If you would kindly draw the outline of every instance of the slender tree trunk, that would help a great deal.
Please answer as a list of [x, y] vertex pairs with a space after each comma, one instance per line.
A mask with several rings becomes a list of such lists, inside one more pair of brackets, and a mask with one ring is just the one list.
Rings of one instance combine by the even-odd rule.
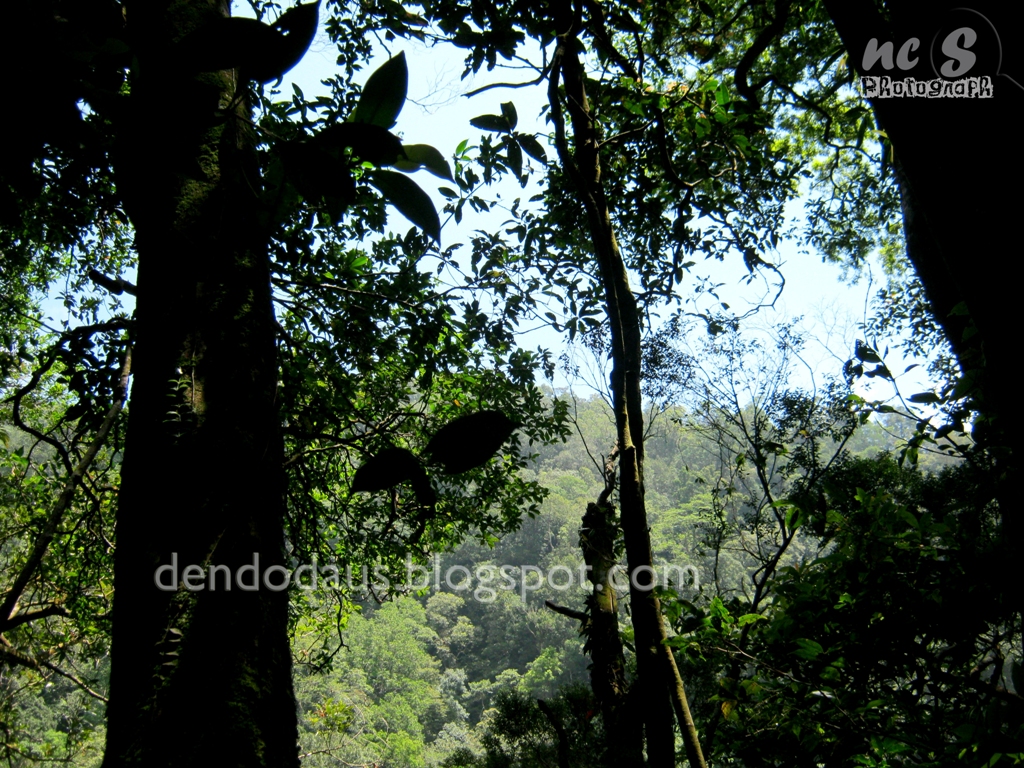
[[[630, 602], [637, 659], [638, 693], [644, 704], [642, 715], [649, 766], [675, 766], [673, 709], [679, 720], [689, 765], [704, 767], [704, 761], [678, 670], [669, 647], [659, 601], [651, 586], [653, 559], [645, 506], [643, 476], [643, 416], [641, 394], [641, 333], [639, 313], [613, 229], [602, 183], [598, 131], [589, 109], [583, 71], [577, 52], [580, 22], [568, 0], [554, 0], [551, 16], [560, 35], [550, 69], [549, 96], [559, 158], [587, 213], [592, 241], [606, 295], [606, 308], [611, 334], [611, 392], [620, 456], [620, 522], [624, 536], [630, 580]], [[571, 118], [573, 145], [570, 153], [558, 89], [559, 80], [564, 83], [566, 107]]]
[[[614, 508], [603, 498], [596, 503], [589, 504], [580, 533], [580, 541], [593, 589], [588, 605], [586, 651], [591, 657], [591, 685], [602, 712], [602, 719], [608, 739], [606, 765], [625, 768], [643, 765], [642, 723], [635, 706], [630, 706], [630, 688], [627, 680], [622, 642], [619, 634], [617, 598], [611, 572], [616, 563], [615, 544], [618, 527]], [[614, 475], [609, 468], [609, 482], [614, 484]]]
[[[131, 101], [116, 159], [118, 182], [135, 229], [139, 263], [135, 371], [117, 523], [114, 625], [106, 766], [297, 766], [297, 732], [287, 628], [288, 592], [271, 589], [263, 579], [269, 567], [283, 564], [283, 451], [275, 405], [277, 370], [267, 240], [258, 223], [259, 178], [246, 122], [237, 119], [217, 120], [216, 111], [237, 102], [231, 71], [187, 77], [173, 70], [167, 51], [172, 41], [200, 25], [229, 12], [222, 0], [136, 1], [127, 4], [126, 19], [139, 51], [147, 52], [133, 76]], [[191, 579], [202, 591], [187, 590], [181, 577], [186, 566], [225, 565], [230, 573]], [[176, 574], [162, 573], [164, 586], [179, 576], [178, 591], [164, 591], [154, 582], [158, 566], [176, 564]], [[271, 588], [282, 583], [281, 571], [268, 574]], [[256, 574], [237, 574], [258, 559]], [[259, 578], [255, 591], [240, 588]]]

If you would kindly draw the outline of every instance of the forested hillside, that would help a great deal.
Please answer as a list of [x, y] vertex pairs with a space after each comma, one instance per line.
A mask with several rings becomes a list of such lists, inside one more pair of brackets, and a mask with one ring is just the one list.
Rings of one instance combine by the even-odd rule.
[[[106, 768], [373, 766], [670, 768], [720, 766], [988, 766], [1024, 762], [1020, 478], [1017, 313], [1019, 118], [1024, 102], [1018, 5], [902, 0], [517, 0], [309, 0], [36, 0], [7, 8], [0, 61], [22, 86], [6, 114], [0, 186], [0, 763], [94, 763]], [[880, 275], [857, 323], [809, 329], [780, 314], [802, 251], [849, 279]], [[421, 75], [445, 62], [465, 111], [447, 110]], [[290, 72], [319, 54], [318, 85], [303, 91]], [[828, 367], [806, 353], [820, 340]]]
[[[579, 621], [546, 607], [545, 602], [582, 611], [591, 585], [580, 575], [582, 514], [603, 489], [601, 462], [614, 443], [614, 428], [606, 402], [596, 394], [580, 400], [566, 394], [576, 428], [565, 443], [541, 448], [524, 474], [549, 490], [538, 514], [501, 539], [466, 543], [442, 555], [406, 583], [374, 596], [360, 587], [363, 578], [372, 586], [373, 574], [352, 576], [356, 608], [340, 619], [326, 604], [316, 622], [301, 621], [296, 629], [296, 690], [301, 713], [303, 761], [307, 765], [450, 766], [492, 765], [487, 760], [518, 766], [558, 765], [559, 725], [571, 743], [572, 765], [590, 765], [600, 757], [600, 730]], [[674, 405], [653, 416], [647, 446], [653, 481], [649, 488], [655, 568], [668, 565], [665, 597], [678, 631], [693, 630], [691, 616], [750, 598], [759, 564], [755, 542], [776, 538], [755, 517], [759, 499], [749, 472], [737, 471], [737, 455], [693, 411]], [[83, 694], [72, 682], [57, 680], [18, 699], [15, 734], [27, 754], [98, 766], [103, 734], [102, 703]], [[895, 462], [907, 434], [898, 417], [864, 422], [844, 443], [828, 440], [821, 450], [844, 472], [859, 473], [858, 482], [890, 483], [881, 488], [908, 502], [914, 485], [938, 485], [935, 473], [949, 472], [957, 465], [941, 455], [925, 454], [916, 469], [901, 471]], [[780, 567], [800, 567], [835, 549], [834, 536], [822, 536], [823, 520], [815, 532], [802, 533], [789, 548]], [[82, 671], [104, 688], [105, 662]], [[711, 677], [697, 664], [709, 687], [697, 686], [698, 696], [718, 697]], [[782, 495], [793, 488], [794, 477], [780, 473], [775, 486]], [[510, 566], [511, 580], [500, 577], [502, 565]], [[628, 639], [628, 616], [619, 619]]]

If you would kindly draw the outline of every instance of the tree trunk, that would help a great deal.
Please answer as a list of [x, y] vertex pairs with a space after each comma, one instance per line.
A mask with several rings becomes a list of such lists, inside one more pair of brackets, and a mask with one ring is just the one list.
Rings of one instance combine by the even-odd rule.
[[[174, 70], [167, 52], [171, 42], [200, 25], [229, 12], [223, 0], [136, 1], [126, 4], [126, 19], [140, 55], [115, 161], [119, 187], [134, 228], [139, 259], [135, 371], [118, 513], [111, 693], [105, 766], [297, 766], [297, 730], [287, 626], [288, 592], [277, 589], [285, 575], [266, 569], [283, 563], [283, 450], [275, 404], [277, 372], [267, 236], [259, 225], [259, 179], [245, 107], [225, 122], [214, 113], [239, 102], [232, 71], [189, 76]], [[203, 591], [189, 591], [180, 577], [187, 566], [225, 565], [231, 573], [191, 579]], [[159, 589], [154, 579], [159, 566], [176, 564], [177, 591]], [[255, 575], [238, 570], [259, 560]], [[163, 572], [162, 584], [172, 584], [172, 573]], [[256, 590], [242, 590], [255, 579], [259, 580]]]
[[[1019, 115], [1024, 105], [1024, 90], [1008, 78], [993, 76], [993, 98], [878, 98], [871, 100], [879, 122], [892, 144], [899, 165], [901, 187], [905, 189], [904, 206], [914, 212], [908, 227], [908, 254], [936, 311], [938, 322], [949, 331], [952, 347], [961, 354], [964, 341], [948, 323], [949, 301], [963, 302], [979, 333], [973, 346], [984, 354], [983, 411], [995, 421], [1010, 417], [1013, 392], [1010, 334], [1020, 248], [1016, 189], [1024, 163], [1024, 156], [1016, 147], [1019, 135]], [[825, 5], [848, 51], [849, 64], [864, 74], [862, 57], [869, 40], [892, 41], [897, 49], [912, 36], [921, 40], [920, 62], [911, 72], [916, 78], [935, 77], [927, 63], [930, 45], [948, 11], [960, 4], [925, 4], [909, 0], [888, 3], [889, 20], [884, 19], [870, 2], [847, 3], [828, 0]], [[992, 22], [1002, 37], [1006, 57], [1011, 56], [1009, 41], [1020, 29], [1021, 11], [1005, 4], [971, 5], [982, 13], [975, 26], [984, 33]], [[1000, 70], [1021, 79], [1008, 58], [1003, 60]], [[900, 70], [885, 72], [875, 66], [870, 73], [900, 77]], [[976, 45], [990, 47], [993, 41], [980, 36]], [[936, 65], [945, 58], [936, 49]], [[980, 69], [973, 74], [990, 74]]]
[[[1015, 449], [1018, 327], [1017, 311], [1021, 251], [1019, 187], [1024, 170], [1024, 154], [1019, 150], [1020, 116], [1024, 108], [1024, 59], [1014, 41], [1024, 21], [1024, 10], [1017, 4], [990, 2], [972, 3], [968, 11], [955, 2], [938, 4], [909, 0], [896, 0], [886, 3], [887, 18], [882, 16], [873, 3], [826, 0], [826, 7], [849, 54], [849, 64], [865, 75], [862, 57], [869, 40], [892, 41], [896, 50], [912, 37], [920, 39], [920, 64], [908, 73], [919, 79], [934, 77], [928, 62], [929, 47], [935, 44], [936, 66], [945, 60], [936, 36], [954, 8], [979, 34], [973, 46], [982, 64], [965, 75], [991, 75], [993, 98], [876, 98], [870, 102], [893, 147], [902, 191], [908, 255], [963, 370], [976, 377], [970, 395], [982, 417], [976, 425], [975, 440], [989, 447], [998, 464], [994, 486], [1002, 514], [1005, 584], [1016, 583], [1016, 551], [1024, 533], [1024, 520], [1012, 495], [1019, 469], [1020, 451]], [[1024, 597], [1018, 591], [1012, 595], [1014, 610], [1024, 615]], [[873, 67], [871, 74], [902, 75], [898, 70], [886, 73]], [[967, 311], [966, 317], [949, 315], [953, 308]]]
[[[620, 523], [623, 531], [630, 579], [630, 603], [636, 651], [639, 700], [644, 703], [642, 714], [648, 759], [650, 766], [675, 766], [674, 709], [681, 727], [689, 765], [704, 767], [703, 756], [671, 649], [664, 643], [667, 637], [658, 597], [652, 589], [652, 555], [643, 486], [643, 425], [641, 391], [641, 338], [640, 317], [614, 233], [602, 183], [598, 131], [589, 109], [582, 66], [577, 53], [579, 26], [569, 2], [558, 0], [551, 5], [555, 29], [562, 30], [550, 69], [549, 98], [559, 158], [587, 213], [591, 238], [599, 268], [611, 334], [611, 392], [620, 458]], [[558, 89], [559, 80], [565, 85], [565, 104], [572, 120], [573, 146], [570, 153]]]
[[[618, 528], [614, 508], [604, 498], [588, 505], [580, 533], [580, 543], [594, 591], [588, 601], [589, 610], [586, 619], [586, 645], [584, 649], [591, 657], [591, 685], [601, 710], [607, 741], [606, 765], [628, 768], [643, 765], [641, 720], [627, 681], [622, 643], [619, 633], [617, 600], [612, 575], [616, 563], [615, 544]], [[610, 467], [608, 471], [609, 491], [614, 483], [614, 474]]]

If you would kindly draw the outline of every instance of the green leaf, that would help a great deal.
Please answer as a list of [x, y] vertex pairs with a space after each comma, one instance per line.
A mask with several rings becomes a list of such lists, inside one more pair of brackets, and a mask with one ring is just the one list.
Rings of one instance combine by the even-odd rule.
[[421, 144], [403, 146], [406, 159], [399, 159], [393, 163], [394, 167], [403, 172], [411, 172], [423, 168], [427, 170], [436, 176], [449, 181], [454, 181], [449, 163], [437, 149], [429, 145]]
[[521, 134], [516, 134], [515, 138], [519, 145], [526, 154], [539, 162], [546, 164], [547, 160], [544, 148], [533, 136]]
[[810, 660], [817, 658], [824, 650], [822, 646], [817, 642], [813, 640], [802, 638], [798, 638], [795, 643], [800, 647], [793, 654], [799, 657]]
[[477, 128], [488, 131], [506, 133], [512, 131], [506, 118], [500, 115], [480, 115], [470, 120], [470, 124]]
[[500, 105], [501, 113], [507, 122], [510, 129], [514, 130], [516, 128], [518, 120], [516, 109], [512, 102], [507, 102]]
[[428, 195], [409, 177], [397, 172], [379, 170], [370, 175], [370, 181], [395, 208], [414, 224], [419, 227], [436, 241], [440, 242], [440, 221], [435, 208]]
[[389, 129], [394, 126], [406, 99], [408, 82], [408, 71], [404, 52], [400, 52], [376, 70], [369, 78], [364, 88], [351, 122], [367, 123]]
[[747, 614], [739, 616], [737, 620], [737, 625], [741, 627], [750, 624], [754, 623], [760, 620], [767, 620], [766, 617], [756, 613], [754, 614]]
[[925, 392], [912, 395], [907, 399], [911, 402], [925, 404], [930, 403], [936, 403], [941, 402], [941, 398], [937, 394], [930, 392]]
[[799, 528], [803, 521], [802, 511], [798, 505], [791, 505], [786, 514], [786, 525], [792, 530]]

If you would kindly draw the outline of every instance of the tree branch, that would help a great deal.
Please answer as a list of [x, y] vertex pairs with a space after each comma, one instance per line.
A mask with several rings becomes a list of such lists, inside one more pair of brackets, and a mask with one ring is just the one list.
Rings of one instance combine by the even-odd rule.
[[77, 486], [98, 454], [123, 407], [124, 401], [127, 396], [131, 366], [132, 348], [128, 347], [121, 372], [119, 389], [114, 403], [108, 411], [93, 441], [78, 464], [73, 470], [46, 521], [25, 564], [10, 588], [0, 608], [0, 633], [9, 629], [19, 599], [38, 568], [63, 519], [64, 515], [71, 503]]

